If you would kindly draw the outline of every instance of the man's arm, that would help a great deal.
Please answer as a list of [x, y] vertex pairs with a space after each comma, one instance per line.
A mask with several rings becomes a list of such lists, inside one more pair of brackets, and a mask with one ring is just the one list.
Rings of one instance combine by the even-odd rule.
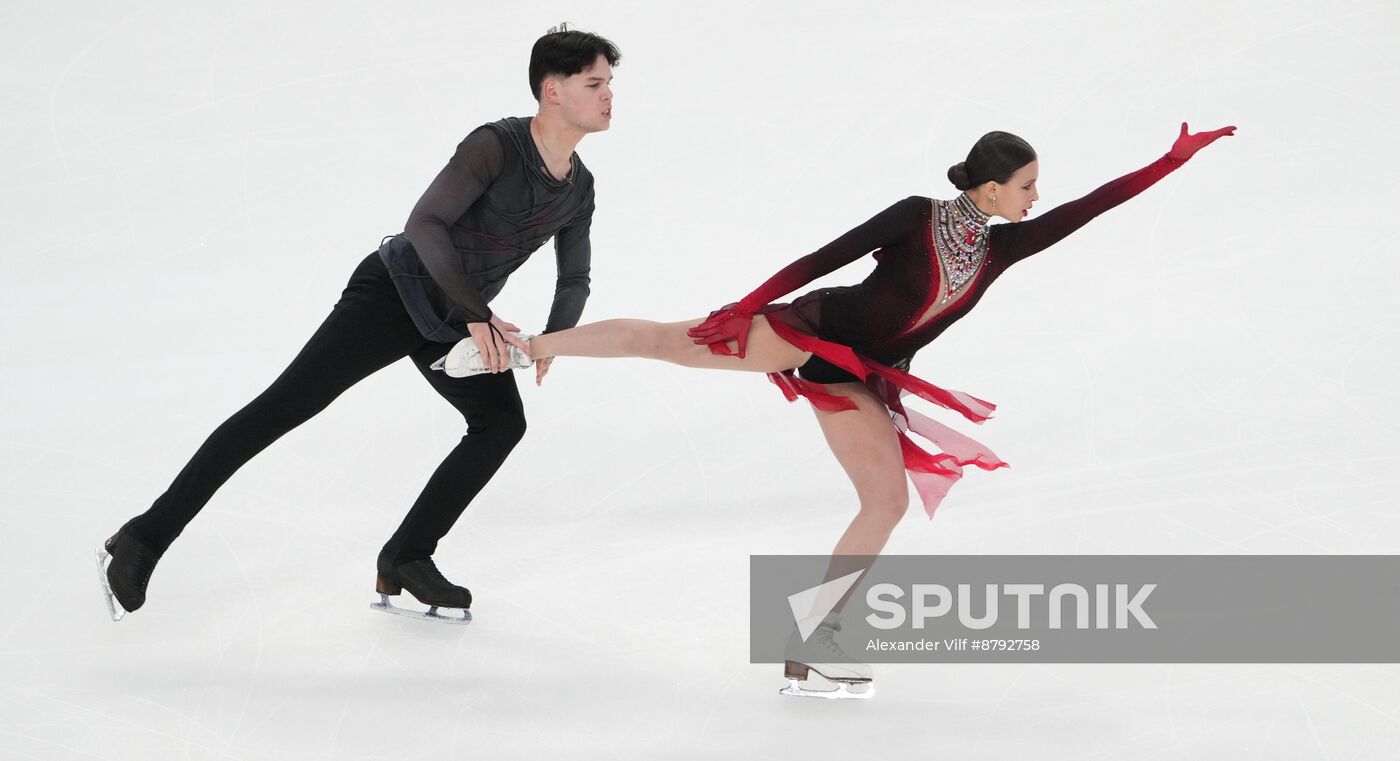
[[554, 299], [544, 333], [550, 333], [571, 328], [577, 325], [590, 292], [591, 245], [590, 240], [591, 222], [595, 207], [591, 191], [589, 198], [570, 223], [556, 234], [555, 243], [557, 266], [557, 277]]
[[412, 210], [405, 226], [405, 233], [429, 274], [448, 297], [467, 311], [471, 322], [486, 322], [492, 317], [491, 311], [477, 288], [471, 284], [461, 258], [456, 252], [448, 230], [503, 172], [505, 153], [493, 128], [482, 126], [470, 133], [459, 145], [448, 163], [439, 173]]

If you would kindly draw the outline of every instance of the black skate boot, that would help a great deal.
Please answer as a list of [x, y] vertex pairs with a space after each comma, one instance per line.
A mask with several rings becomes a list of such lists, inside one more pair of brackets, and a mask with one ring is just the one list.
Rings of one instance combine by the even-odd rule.
[[128, 612], [136, 611], [144, 604], [148, 582], [156, 564], [164, 552], [164, 548], [152, 546], [124, 525], [116, 534], [106, 540], [96, 553], [101, 584], [112, 619], [117, 622]]
[[[376, 583], [376, 589], [382, 600], [378, 603], [372, 603], [371, 607], [392, 614], [458, 624], [467, 624], [473, 619], [469, 609], [473, 597], [468, 589], [451, 583], [441, 573], [431, 558], [396, 565], [386, 571], [379, 571]], [[390, 603], [389, 597], [400, 594], [405, 589], [422, 604], [430, 606], [427, 612], [419, 612], [396, 607]], [[462, 610], [462, 616], [446, 616], [438, 613], [438, 607]]]

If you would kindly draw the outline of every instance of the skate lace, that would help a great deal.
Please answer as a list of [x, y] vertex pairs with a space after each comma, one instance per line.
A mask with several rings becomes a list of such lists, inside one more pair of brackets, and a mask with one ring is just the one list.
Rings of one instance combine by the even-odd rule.
[[846, 655], [839, 645], [832, 639], [826, 639], [822, 641], [822, 647], [829, 652], [830, 652], [842, 659], [847, 659]]
[[839, 631], [841, 627], [839, 623], [829, 625], [825, 624], [818, 628], [816, 638], [820, 647], [843, 660], [848, 660], [849, 658], [835, 641], [834, 638], [835, 631]]
[[423, 565], [424, 573], [429, 575], [430, 579], [435, 582], [439, 582], [445, 586], [454, 586], [445, 577], [437, 567], [432, 559], [428, 558], [423, 561]]

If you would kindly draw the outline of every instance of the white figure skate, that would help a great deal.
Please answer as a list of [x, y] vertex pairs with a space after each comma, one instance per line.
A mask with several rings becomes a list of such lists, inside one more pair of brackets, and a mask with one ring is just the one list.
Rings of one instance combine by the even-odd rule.
[[[488, 372], [479, 348], [473, 339], [469, 337], [461, 340], [444, 356], [431, 365], [431, 369], [443, 371], [450, 377], [466, 377]], [[534, 362], [516, 346], [508, 343], [509, 363], [508, 368], [521, 369], [529, 368]], [[509, 333], [528, 343], [536, 334]]]
[[[837, 614], [828, 614], [804, 643], [798, 632], [794, 632], [787, 645], [785, 653], [785, 675], [789, 682], [788, 686], [780, 690], [780, 694], [831, 699], [868, 699], [874, 696], [873, 671], [869, 665], [856, 662], [841, 649], [834, 639], [834, 634], [841, 629]], [[836, 685], [836, 689], [824, 690], [809, 689], [802, 683], [807, 681], [811, 672]]]

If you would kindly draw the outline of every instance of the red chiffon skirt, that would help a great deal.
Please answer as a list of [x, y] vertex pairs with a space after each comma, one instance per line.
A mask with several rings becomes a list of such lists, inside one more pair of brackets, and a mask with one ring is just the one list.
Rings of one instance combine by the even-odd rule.
[[[773, 304], [759, 310], [779, 336], [796, 347], [813, 354], [865, 381], [866, 386], [888, 407], [899, 437], [904, 466], [919, 495], [930, 519], [949, 490], [962, 476], [962, 466], [974, 465], [988, 471], [1009, 466], [986, 446], [930, 418], [903, 406], [901, 396], [911, 393], [942, 407], [959, 412], [968, 420], [979, 424], [990, 418], [995, 405], [962, 392], [941, 388], [901, 370], [881, 364], [859, 354], [848, 346], [827, 341], [799, 330], [772, 313], [789, 305]], [[767, 375], [791, 402], [803, 395], [818, 409], [829, 411], [856, 409], [855, 403], [845, 397], [829, 393], [824, 385], [798, 377], [792, 369]], [[935, 455], [919, 447], [908, 435], [910, 431], [933, 443], [941, 451]]]

